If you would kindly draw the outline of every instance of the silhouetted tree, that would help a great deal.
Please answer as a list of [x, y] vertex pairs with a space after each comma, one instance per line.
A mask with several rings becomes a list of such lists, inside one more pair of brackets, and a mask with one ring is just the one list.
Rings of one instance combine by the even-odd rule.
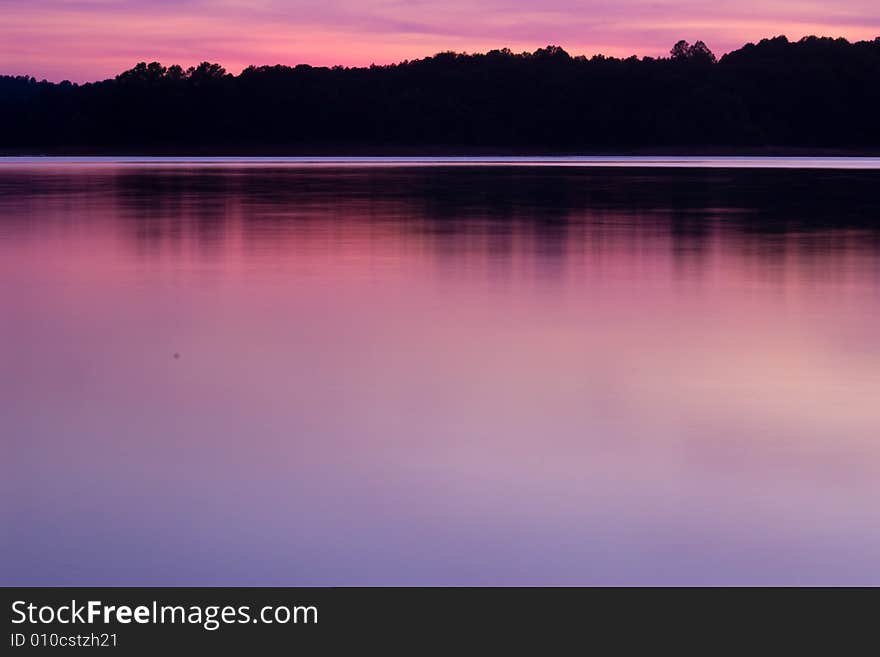
[[181, 80], [186, 77], [186, 73], [181, 66], [176, 64], [168, 67], [166, 74], [167, 79], [174, 81]]
[[199, 81], [202, 80], [213, 80], [220, 79], [226, 76], [226, 69], [219, 64], [207, 62], [202, 62], [197, 67], [190, 69], [189, 76], [191, 79]]
[[247, 151], [342, 150], [439, 146], [455, 149], [482, 147], [517, 149], [565, 150], [720, 146], [747, 147], [770, 145], [793, 147], [880, 148], [880, 39], [851, 43], [843, 39], [808, 37], [793, 43], [781, 35], [734, 51], [717, 60], [703, 41], [675, 43], [668, 58], [573, 57], [553, 44], [530, 53], [515, 53], [505, 48], [482, 54], [442, 53], [425, 59], [365, 68], [294, 66], [250, 66], [234, 77], [218, 64], [205, 61], [192, 68], [143, 62], [109, 80], [89, 84], [51, 83], [26, 76], [0, 76], [0, 150], [193, 151], [206, 149]]
[[671, 59], [678, 60], [688, 59], [691, 46], [686, 40], [679, 40], [670, 51]]
[[684, 40], [679, 40], [673, 47], [670, 52], [672, 59], [678, 61], [686, 61], [702, 63], [716, 63], [716, 57], [706, 45], [703, 41], [699, 40], [692, 45]]

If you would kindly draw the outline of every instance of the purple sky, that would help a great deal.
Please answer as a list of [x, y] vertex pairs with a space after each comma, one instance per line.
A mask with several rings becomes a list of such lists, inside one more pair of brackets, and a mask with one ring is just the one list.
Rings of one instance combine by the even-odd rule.
[[248, 64], [267, 64], [366, 65], [422, 57], [442, 50], [481, 51], [506, 46], [520, 52], [555, 43], [575, 54], [664, 55], [677, 39], [704, 40], [718, 55], [746, 43], [782, 33], [794, 40], [808, 34], [845, 37], [852, 40], [871, 39], [880, 34], [880, 11], [875, 0], [841, 0], [832, 4], [811, 0], [740, 0], [736, 2], [710, 2], [703, 0], [486, 0], [478, 3], [467, 0], [221, 0], [4, 0], [0, 34], [0, 73], [80, 81], [107, 78], [143, 59], [188, 65], [204, 60], [218, 61], [235, 73]]

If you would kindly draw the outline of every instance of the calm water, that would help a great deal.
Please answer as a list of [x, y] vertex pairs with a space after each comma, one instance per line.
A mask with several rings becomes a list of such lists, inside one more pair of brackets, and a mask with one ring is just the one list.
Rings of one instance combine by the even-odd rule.
[[520, 166], [353, 166], [338, 162], [236, 162], [16, 160], [0, 164], [0, 584], [282, 585], [445, 584], [880, 584], [880, 171], [728, 168], [642, 168]]

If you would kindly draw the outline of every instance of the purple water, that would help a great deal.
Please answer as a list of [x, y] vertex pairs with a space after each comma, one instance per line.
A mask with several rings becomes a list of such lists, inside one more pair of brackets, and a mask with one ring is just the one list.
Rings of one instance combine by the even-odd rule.
[[880, 171], [679, 170], [536, 167], [373, 167], [294, 163], [94, 164], [47, 160], [0, 165], [0, 585], [287, 585], [880, 584]]

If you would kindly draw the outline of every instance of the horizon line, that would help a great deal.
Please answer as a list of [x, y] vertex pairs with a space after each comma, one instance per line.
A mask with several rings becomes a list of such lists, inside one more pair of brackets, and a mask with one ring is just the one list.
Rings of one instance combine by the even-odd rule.
[[[508, 51], [513, 56], [533, 55], [543, 50], [559, 48], [572, 58], [590, 60], [596, 58], [623, 60], [634, 58], [641, 60], [661, 60], [670, 58], [670, 51], [660, 55], [639, 54], [633, 53], [626, 56], [612, 55], [596, 52], [589, 55], [585, 53], [573, 54], [559, 44], [550, 43], [532, 50], [515, 50], [506, 46], [479, 51], [458, 51], [450, 49], [437, 51], [431, 54], [382, 63], [372, 62], [368, 64], [353, 65], [333, 64], [313, 64], [308, 62], [263, 64], [250, 64], [243, 66], [237, 73], [233, 73], [220, 62], [203, 59], [188, 67], [181, 66], [186, 71], [204, 63], [219, 64], [226, 73], [237, 77], [249, 68], [277, 67], [296, 68], [300, 66], [321, 69], [334, 69], [351, 70], [390, 67], [423, 61], [447, 54], [466, 56], [484, 56], [494, 52]], [[730, 54], [746, 47], [781, 38], [792, 44], [800, 43], [810, 39], [844, 41], [850, 45], [880, 41], [880, 34], [872, 38], [851, 40], [846, 37], [812, 34], [806, 35], [795, 40], [790, 39], [784, 34], [776, 34], [744, 43], [736, 48], [722, 52], [716, 56], [718, 61]], [[72, 80], [68, 78], [56, 79], [41, 78], [29, 73], [0, 73], [0, 77], [23, 77], [54, 84], [70, 83], [76, 85], [96, 84], [113, 80], [121, 74], [132, 69], [138, 65], [157, 63], [164, 66], [180, 66], [177, 62], [166, 65], [157, 59], [141, 58], [131, 66], [110, 77], [91, 79]], [[703, 39], [696, 39], [693, 43], [700, 43]]]

